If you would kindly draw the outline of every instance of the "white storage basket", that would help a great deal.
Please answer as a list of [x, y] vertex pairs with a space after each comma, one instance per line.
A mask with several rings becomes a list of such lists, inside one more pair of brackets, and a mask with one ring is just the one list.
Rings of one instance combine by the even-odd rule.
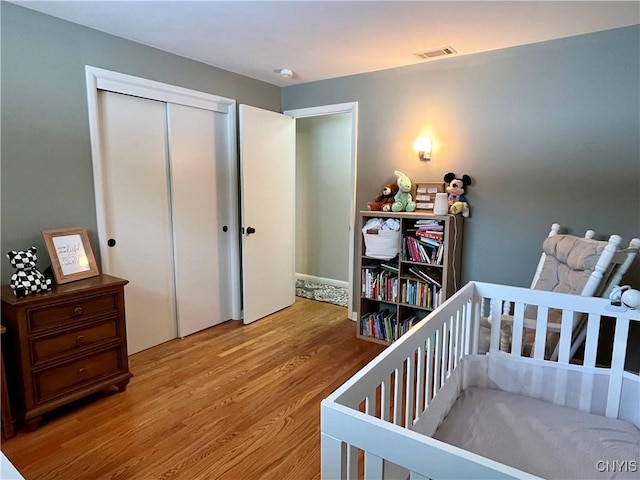
[[380, 259], [389, 260], [395, 257], [400, 252], [401, 242], [401, 234], [399, 231], [385, 230], [379, 230], [377, 234], [369, 233], [363, 233], [365, 244], [365, 256]]

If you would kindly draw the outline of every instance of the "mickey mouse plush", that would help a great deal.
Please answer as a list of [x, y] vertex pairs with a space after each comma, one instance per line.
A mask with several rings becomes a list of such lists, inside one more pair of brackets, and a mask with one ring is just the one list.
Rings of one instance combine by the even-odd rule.
[[447, 183], [446, 191], [448, 194], [449, 208], [449, 212], [453, 214], [461, 213], [463, 217], [469, 217], [469, 207], [464, 195], [465, 191], [465, 187], [471, 185], [471, 177], [465, 174], [458, 178], [455, 173], [449, 172], [444, 177], [444, 182]]

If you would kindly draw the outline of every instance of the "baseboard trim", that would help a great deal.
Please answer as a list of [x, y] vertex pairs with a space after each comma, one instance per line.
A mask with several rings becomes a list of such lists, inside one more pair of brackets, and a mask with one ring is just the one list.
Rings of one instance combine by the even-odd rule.
[[295, 276], [296, 280], [308, 281], [316, 283], [323, 284], [344, 288], [348, 288], [348, 281], [343, 281], [321, 277], [298, 273], [296, 273]]

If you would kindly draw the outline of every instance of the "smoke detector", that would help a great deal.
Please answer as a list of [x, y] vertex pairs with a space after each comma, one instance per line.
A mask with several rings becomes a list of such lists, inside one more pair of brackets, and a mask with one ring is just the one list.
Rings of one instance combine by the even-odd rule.
[[425, 60], [442, 56], [451, 55], [458, 53], [451, 47], [450, 46], [444, 47], [427, 51], [412, 54], [422, 60]]
[[294, 73], [291, 69], [285, 68], [283, 68], [276, 71], [278, 73], [284, 78], [292, 78], [294, 74]]

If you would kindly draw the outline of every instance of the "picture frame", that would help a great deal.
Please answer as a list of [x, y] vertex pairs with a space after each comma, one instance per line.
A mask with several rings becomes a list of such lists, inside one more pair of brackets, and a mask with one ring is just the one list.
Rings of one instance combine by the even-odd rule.
[[49, 230], [43, 230], [42, 234], [51, 260], [51, 266], [56, 283], [62, 284], [99, 275], [97, 264], [85, 229], [80, 227], [72, 227]]
[[435, 197], [437, 193], [445, 193], [445, 182], [416, 182], [416, 191], [414, 199], [416, 203], [416, 210], [433, 211], [435, 204]]

